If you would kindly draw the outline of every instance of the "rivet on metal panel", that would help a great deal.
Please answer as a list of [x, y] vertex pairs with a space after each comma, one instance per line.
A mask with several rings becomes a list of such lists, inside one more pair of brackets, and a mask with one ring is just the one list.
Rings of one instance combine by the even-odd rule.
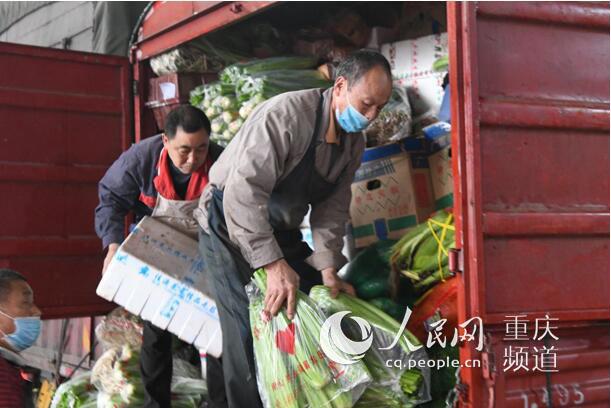
[[241, 12], [243, 9], [243, 7], [241, 3], [235, 3], [231, 5], [230, 10], [232, 12], [236, 14]]

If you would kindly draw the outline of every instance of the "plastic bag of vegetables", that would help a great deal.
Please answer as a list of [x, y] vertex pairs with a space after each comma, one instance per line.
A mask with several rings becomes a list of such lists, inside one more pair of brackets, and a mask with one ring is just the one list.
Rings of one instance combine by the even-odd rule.
[[382, 110], [376, 119], [369, 126], [365, 131], [367, 139], [367, 146], [372, 147], [398, 141], [411, 135], [412, 125], [412, 112], [407, 93], [405, 88], [394, 86], [390, 100]]
[[[423, 368], [409, 369], [410, 361], [428, 360], [426, 353], [417, 338], [405, 329], [399, 340], [396, 347], [385, 349], [393, 343], [395, 337], [400, 331], [400, 324], [386, 313], [365, 301], [341, 292], [335, 299], [330, 296], [330, 290], [324, 286], [314, 286], [310, 293], [310, 298], [328, 315], [343, 311], [347, 311], [365, 320], [373, 327], [373, 344], [365, 354], [363, 361], [373, 379], [373, 384], [363, 394], [364, 401], [359, 401], [356, 406], [363, 407], [374, 407], [385, 406], [381, 401], [394, 401], [400, 404], [387, 406], [413, 406], [430, 400], [430, 368]], [[358, 337], [355, 325], [346, 325], [347, 333]], [[387, 367], [386, 361], [393, 361], [393, 367]]]
[[[120, 349], [114, 348], [107, 351], [98, 359], [92, 371], [91, 381], [100, 392], [97, 398], [98, 407], [103, 408], [140, 407], [144, 405], [144, 390], [139, 367], [139, 354], [126, 346]], [[197, 408], [207, 393], [206, 384], [199, 374], [198, 370], [192, 370], [190, 364], [180, 359], [175, 358], [173, 362], [174, 369], [171, 386], [172, 398], [172, 407]]]
[[228, 49], [230, 48], [220, 44], [227, 44], [228, 38], [226, 34], [221, 37], [217, 35], [217, 38], [212, 40], [205, 39], [197, 40], [173, 49], [151, 59], [150, 64], [151, 68], [156, 75], [160, 76], [175, 72], [182, 73], [195, 73], [211, 71], [218, 71], [229, 65], [248, 58], [244, 55], [235, 53]]
[[350, 408], [355, 403], [371, 380], [367, 370], [362, 362], [349, 365], [340, 365], [329, 360], [322, 351], [319, 344], [320, 331], [324, 320], [322, 314], [315, 304], [303, 292], [298, 292], [295, 317], [291, 322], [283, 311], [267, 322], [263, 315], [266, 278], [264, 270], [259, 270], [254, 273], [253, 282], [246, 288], [250, 303], [249, 310], [259, 391], [265, 407], [297, 408], [312, 407]]
[[173, 368], [171, 385], [172, 401], [172, 407], [191, 407], [195, 408], [199, 407], [202, 401], [207, 394], [207, 387], [206, 382], [202, 377], [200, 368], [193, 365], [189, 362], [179, 358], [174, 353], [173, 360]]
[[[121, 401], [122, 406], [140, 406], [137, 404], [144, 404], [144, 390], [139, 367], [139, 353], [127, 346], [120, 348], [112, 348], [105, 352], [97, 361], [92, 371], [91, 381], [100, 392], [108, 396], [108, 404], [117, 404]], [[105, 401], [105, 395], [101, 399]], [[112, 407], [115, 405], [108, 405], [107, 406]]]
[[88, 371], [87, 373], [78, 374], [68, 381], [60, 385], [55, 392], [51, 404], [51, 408], [93, 408], [97, 407], [97, 389], [91, 384], [90, 379], [91, 375]]

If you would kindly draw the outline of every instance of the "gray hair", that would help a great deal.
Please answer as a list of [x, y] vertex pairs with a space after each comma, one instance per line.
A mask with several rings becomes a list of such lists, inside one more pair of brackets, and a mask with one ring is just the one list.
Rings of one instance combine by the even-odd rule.
[[339, 64], [336, 74], [337, 77], [342, 76], [348, 80], [348, 87], [350, 88], [355, 84], [370, 70], [375, 67], [378, 66], [382, 68], [392, 81], [392, 76], [390, 64], [386, 58], [378, 52], [370, 50], [363, 49], [352, 53]]

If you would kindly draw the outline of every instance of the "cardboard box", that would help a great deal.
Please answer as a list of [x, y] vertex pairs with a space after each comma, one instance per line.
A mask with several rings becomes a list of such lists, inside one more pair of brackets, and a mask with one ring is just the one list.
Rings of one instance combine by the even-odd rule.
[[372, 148], [366, 150], [352, 186], [352, 200], [350, 208], [352, 227], [352, 235], [357, 248], [367, 246], [381, 239], [399, 239], [411, 228], [427, 219], [433, 210], [433, 197], [427, 156], [421, 141], [413, 139], [407, 139], [401, 143], [397, 143]]
[[446, 134], [445, 136], [437, 138], [432, 148], [433, 152], [428, 158], [433, 188], [435, 203], [434, 208], [437, 210], [453, 206], [453, 173], [451, 159], [451, 149], [450, 134]]
[[393, 76], [396, 84], [407, 88], [414, 119], [416, 123], [424, 118], [437, 115], [444, 96], [443, 80], [448, 71], [438, 72], [432, 71], [433, 63], [442, 57], [448, 55], [448, 45], [447, 32], [411, 40], [406, 40], [382, 45], [381, 52], [390, 62]]
[[219, 357], [222, 350], [222, 334], [216, 305], [205, 285], [205, 265], [200, 255], [197, 242], [167, 225], [151, 217], [145, 217], [135, 228], [119, 248], [107, 269], [96, 291], [99, 296], [122, 306], [131, 313], [138, 315], [162, 329], [166, 329], [176, 335], [185, 342], [192, 343], [205, 353]]

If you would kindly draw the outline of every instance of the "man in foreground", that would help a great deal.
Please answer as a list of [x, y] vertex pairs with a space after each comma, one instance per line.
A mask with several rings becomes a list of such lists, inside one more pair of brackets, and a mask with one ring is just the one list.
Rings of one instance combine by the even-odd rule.
[[[261, 407], [256, 378], [248, 312], [248, 300], [244, 287], [249, 281], [254, 270], [264, 268], [267, 273], [266, 314], [275, 316], [285, 305], [290, 319], [295, 315], [296, 290], [308, 291], [313, 285], [322, 283], [331, 288], [333, 296], [342, 291], [354, 294], [353, 288], [338, 277], [337, 271], [347, 262], [341, 253], [351, 197], [351, 185], [366, 143], [361, 132], [375, 119], [391, 95], [392, 83], [389, 63], [380, 53], [362, 50], [351, 55], [340, 65], [334, 86], [326, 90], [315, 89], [281, 94], [263, 103], [253, 112], [211, 170], [210, 180], [195, 214], [203, 229], [200, 236], [200, 244], [217, 302], [223, 335], [223, 372], [229, 407]], [[300, 225], [311, 206], [310, 221], [315, 249], [313, 253], [302, 239]]]

